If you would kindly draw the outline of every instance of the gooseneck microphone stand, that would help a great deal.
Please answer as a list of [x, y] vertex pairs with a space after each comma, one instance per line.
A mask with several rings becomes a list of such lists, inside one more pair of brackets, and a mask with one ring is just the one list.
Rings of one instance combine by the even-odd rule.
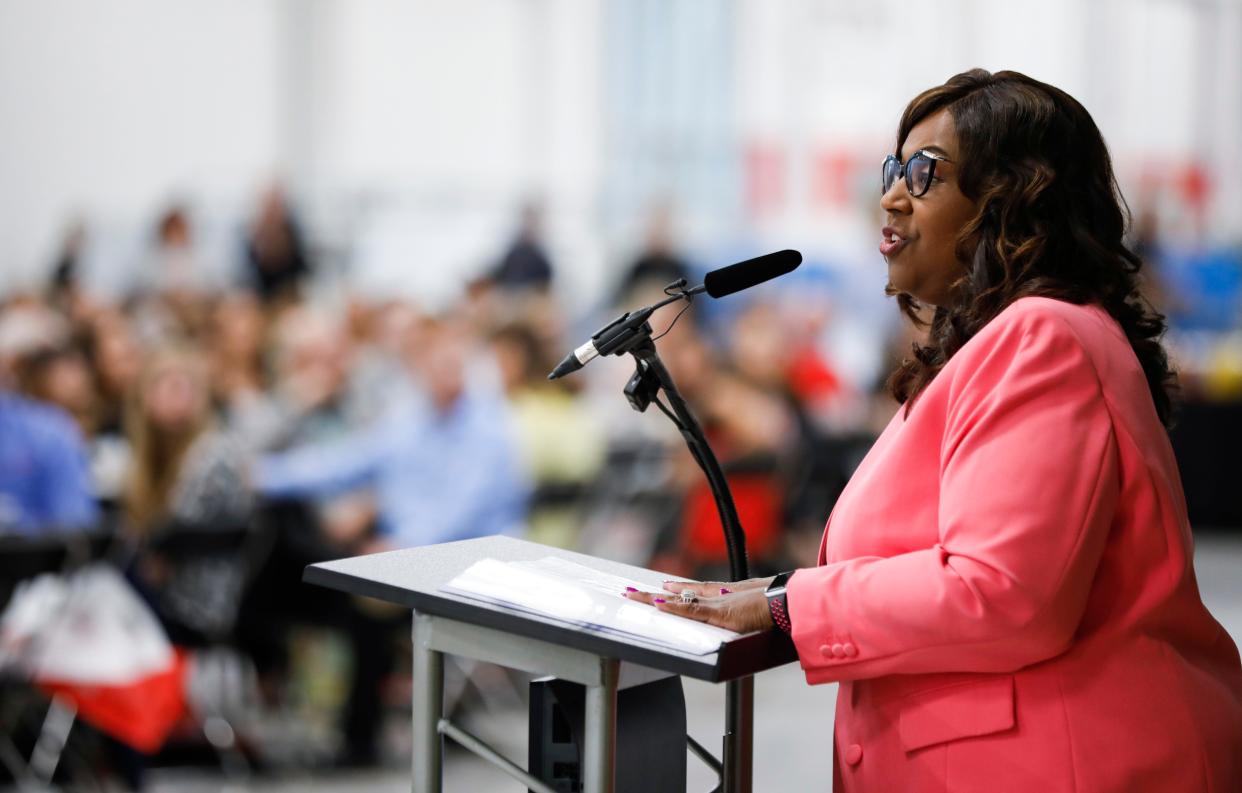
[[[674, 423], [706, 477], [713, 495], [725, 536], [731, 578], [736, 582], [750, 577], [744, 535], [732, 496], [720, 465], [709, 445], [701, 426], [690, 410], [657, 352], [650, 324], [645, 321], [633, 329], [631, 337], [608, 349], [606, 354], [619, 355], [629, 353], [636, 361], [636, 370], [623, 391], [634, 410], [644, 413], [653, 402]], [[726, 729], [723, 741], [721, 784], [713, 793], [750, 793], [752, 784], [753, 718], [753, 676], [746, 676], [726, 683]], [[702, 286], [687, 290], [682, 278], [665, 289], [670, 298], [652, 306], [651, 310], [685, 299], [688, 308], [695, 294], [704, 291]], [[661, 391], [667, 399], [667, 406], [660, 398]]]
[[[749, 577], [744, 535], [726, 479], [718, 461], [708, 444], [702, 429], [678, 391], [669, 373], [658, 356], [653, 340], [647, 334], [629, 351], [636, 360], [637, 369], [626, 388], [626, 394], [635, 410], [645, 411], [645, 403], [655, 402], [677, 427], [696, 461], [706, 476], [719, 514], [726, 541], [731, 579], [738, 582]], [[750, 793], [752, 776], [753, 720], [753, 677], [747, 676], [726, 683], [726, 730], [723, 738], [722, 783], [718, 790], [728, 793]], [[659, 400], [658, 391], [663, 391], [668, 400], [668, 408]]]

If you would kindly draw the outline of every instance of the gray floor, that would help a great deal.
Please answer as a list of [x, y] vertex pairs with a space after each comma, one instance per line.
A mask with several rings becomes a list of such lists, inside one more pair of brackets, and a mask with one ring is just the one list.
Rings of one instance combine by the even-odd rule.
[[[827, 790], [830, 785], [832, 717], [836, 685], [807, 687], [796, 664], [761, 675], [756, 682], [755, 790]], [[232, 790], [273, 791], [371, 791], [382, 793], [410, 790], [408, 775], [400, 766], [389, 770], [363, 773], [302, 775], [274, 780], [255, 780], [243, 785], [225, 786], [219, 776], [199, 772], [160, 772], [152, 781], [151, 789], [157, 793]], [[1196, 566], [1203, 596], [1210, 609], [1235, 638], [1242, 643], [1242, 536], [1207, 534], [1197, 540]], [[444, 789], [450, 793], [521, 793], [524, 788], [466, 752], [454, 750], [447, 756]], [[716, 751], [723, 719], [723, 688], [686, 680], [689, 732], [707, 747]], [[525, 712], [510, 706], [473, 717], [469, 728], [516, 760], [523, 760], [526, 752]], [[691, 756], [689, 761], [688, 790], [695, 793], [712, 789], [714, 777]]]

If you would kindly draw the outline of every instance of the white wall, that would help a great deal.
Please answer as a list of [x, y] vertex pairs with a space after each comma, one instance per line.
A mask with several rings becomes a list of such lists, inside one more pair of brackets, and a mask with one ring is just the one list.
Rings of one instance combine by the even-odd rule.
[[465, 278], [494, 262], [513, 231], [518, 204], [532, 196], [547, 202], [554, 259], [568, 289], [593, 289], [599, 284], [601, 255], [592, 210], [598, 189], [600, 148], [598, 4], [595, 0], [320, 0], [310, 5], [312, 45], [303, 50], [303, 71], [313, 83], [300, 177], [318, 212], [350, 248], [352, 277], [361, 290], [411, 295], [435, 306], [450, 300]]
[[0, 289], [41, 277], [51, 263], [64, 222], [74, 212], [91, 216], [100, 232], [149, 223], [168, 196], [181, 195], [207, 205], [235, 200], [279, 164], [282, 110], [274, 49], [283, 6], [246, 0], [170, 3], [154, 0], [33, 0], [0, 2]]
[[[739, 120], [742, 140], [778, 141], [788, 153], [789, 204], [769, 224], [780, 233], [802, 233], [841, 222], [839, 207], [830, 218], [814, 211], [809, 182], [817, 150], [846, 148], [877, 162], [890, 143], [902, 108], [916, 93], [968, 68], [1013, 69], [1061, 87], [1079, 99], [1093, 114], [1113, 152], [1125, 187], [1136, 193], [1136, 177], [1144, 168], [1171, 171], [1195, 159], [1238, 163], [1238, 146], [1227, 141], [1242, 133], [1242, 2], [1235, 0], [1045, 0], [1038, 4], [961, 0], [874, 3], [867, 0], [765, 2], [742, 0], [739, 9]], [[1237, 236], [1242, 220], [1239, 187], [1220, 181], [1222, 193], [1213, 205], [1216, 234]]]
[[[553, 249], [570, 290], [598, 290], [616, 238], [633, 239], [641, 210], [653, 195], [674, 194], [688, 201], [701, 239], [755, 237], [789, 244], [852, 248], [869, 233], [871, 203], [825, 211], [814, 199], [817, 154], [837, 148], [858, 155], [860, 186], [875, 182], [868, 165], [889, 145], [899, 111], [916, 92], [970, 66], [1019, 69], [1068, 89], [1093, 111], [1125, 175], [1205, 157], [1223, 175], [1242, 168], [1242, 0], [1047, 0], [1037, 5], [971, 0], [780, 0], [733, 0], [709, 6], [675, 0], [181, 0], [0, 0], [0, 289], [45, 272], [64, 222], [73, 212], [87, 213], [101, 236], [141, 241], [160, 205], [171, 196], [186, 196], [223, 230], [242, 215], [259, 184], [282, 171], [302, 197], [317, 235], [343, 253], [371, 286], [419, 292], [481, 268], [499, 253], [521, 198], [541, 194], [549, 203]], [[787, 202], [756, 222], [739, 217], [742, 153], [755, 141], [773, 143], [786, 154]], [[1210, 231], [1224, 237], [1242, 228], [1242, 185], [1220, 178]]]

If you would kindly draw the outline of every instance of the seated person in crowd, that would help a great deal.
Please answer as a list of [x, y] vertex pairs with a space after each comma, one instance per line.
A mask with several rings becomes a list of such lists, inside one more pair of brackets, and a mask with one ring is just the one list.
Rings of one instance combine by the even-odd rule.
[[261, 403], [268, 386], [267, 368], [264, 359], [270, 317], [258, 297], [248, 291], [234, 290], [219, 295], [210, 309], [205, 333], [201, 339], [209, 360], [214, 397], [224, 412], [226, 420], [232, 422], [234, 413], [247, 410], [251, 404]]
[[18, 392], [38, 401], [58, 406], [73, 418], [84, 436], [89, 437], [94, 433], [96, 423], [97, 401], [93, 374], [86, 358], [78, 347], [71, 343], [44, 346], [22, 357], [15, 368]]
[[129, 442], [125, 436], [124, 417], [126, 401], [141, 371], [145, 351], [139, 344], [128, 316], [116, 307], [105, 307], [95, 312], [90, 320], [83, 338], [85, 352], [94, 382], [94, 431], [89, 441], [92, 476], [97, 497], [102, 501], [109, 518], [119, 510], [129, 466]]
[[244, 480], [244, 456], [240, 448], [212, 426], [207, 364], [201, 353], [193, 348], [167, 347], [153, 353], [142, 372], [127, 411], [126, 426], [132, 456], [124, 497], [126, 529], [136, 547], [135, 583], [150, 600], [175, 642], [191, 644], [229, 634], [236, 620], [246, 576], [246, 564], [237, 552], [167, 553], [160, 550], [176, 540], [172, 535], [180, 531], [233, 531], [250, 527], [253, 500]]
[[[503, 397], [468, 381], [466, 371], [467, 336], [457, 326], [441, 321], [419, 321], [407, 333], [404, 358], [423, 393], [404, 399], [367, 427], [338, 437], [311, 442], [257, 459], [251, 477], [258, 492], [270, 499], [306, 499], [318, 504], [330, 496], [369, 487], [374, 496], [375, 520], [366, 526], [357, 521], [325, 520], [322, 526], [331, 541], [348, 554], [419, 545], [515, 531], [524, 522], [528, 488], [522, 476]], [[341, 624], [350, 635], [354, 658], [350, 695], [343, 716], [344, 749], [340, 761], [347, 765], [371, 765], [378, 757], [381, 710], [380, 686], [395, 657], [391, 637], [406, 622], [314, 593], [304, 593], [300, 600], [317, 605], [316, 619]], [[341, 529], [352, 522], [357, 536], [347, 537]], [[268, 627], [290, 618], [290, 614], [278, 614]], [[272, 611], [272, 602], [265, 602], [258, 609]]]
[[279, 183], [271, 185], [263, 192], [246, 241], [247, 278], [265, 304], [294, 298], [312, 270], [302, 232], [282, 187]]
[[58, 531], [94, 527], [98, 514], [92, 491], [85, 447], [78, 428], [70, 417], [60, 409], [0, 390], [0, 534], [38, 535]]
[[530, 201], [522, 207], [518, 234], [490, 274], [488, 280], [496, 287], [507, 292], [530, 290], [549, 291], [554, 273], [543, 242], [543, 207], [538, 201]]
[[619, 306], [642, 305], [647, 292], [660, 293], [665, 286], [681, 278], [690, 279], [693, 273], [689, 264], [677, 251], [673, 233], [673, 220], [671, 207], [666, 201], [654, 205], [648, 220], [643, 249], [627, 268], [613, 291], [612, 303]]
[[279, 450], [321, 442], [353, 433], [382, 414], [382, 399], [363, 392], [353, 373], [353, 348], [344, 323], [327, 313], [305, 306], [299, 306], [285, 311], [273, 324], [268, 356], [273, 374], [271, 392], [250, 395], [247, 399], [231, 401], [226, 410], [230, 425], [242, 441], [257, 451]]
[[261, 457], [252, 469], [255, 489], [270, 498], [317, 497], [369, 485], [376, 495], [378, 541], [367, 549], [407, 547], [516, 531], [524, 521], [528, 488], [521, 474], [507, 411], [501, 396], [467, 381], [466, 360], [469, 341], [457, 326], [444, 320], [427, 320], [412, 334], [406, 356], [423, 392], [423, 398], [395, 407], [358, 434]]
[[605, 461], [606, 439], [596, 419], [570, 389], [573, 384], [564, 380], [549, 382], [546, 374], [555, 366], [545, 344], [529, 324], [516, 322], [505, 325], [491, 334], [490, 342], [517, 434], [520, 460], [534, 490], [530, 509], [528, 538], [539, 543], [567, 548], [577, 548], [586, 499]]
[[[368, 387], [356, 373], [353, 345], [344, 323], [327, 313], [304, 305], [283, 311], [272, 327], [269, 357], [274, 375], [271, 391], [233, 400], [226, 410], [227, 421], [234, 436], [254, 454], [313, 446], [357, 435], [378, 418], [390, 396], [401, 388], [400, 378], [390, 375], [383, 389]], [[374, 523], [376, 513], [372, 490], [368, 483], [351, 490], [318, 494], [297, 499], [312, 510], [313, 521], [336, 551], [350, 553], [357, 539]], [[303, 525], [298, 532], [303, 535], [313, 534]], [[302, 536], [298, 544], [305, 547], [308, 536]]]

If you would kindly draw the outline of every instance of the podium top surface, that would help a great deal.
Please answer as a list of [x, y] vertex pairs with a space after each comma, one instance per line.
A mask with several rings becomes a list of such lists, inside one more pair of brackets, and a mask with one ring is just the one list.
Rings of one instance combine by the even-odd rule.
[[670, 575], [504, 536], [495, 536], [343, 559], [307, 566], [302, 579], [306, 582], [401, 605], [427, 614], [505, 631], [684, 676], [714, 682], [722, 682], [780, 666], [797, 659], [790, 641], [772, 631], [742, 635], [723, 644], [717, 653], [699, 656], [559, 622], [555, 619], [487, 603], [440, 591], [441, 587], [479, 559], [492, 558], [504, 561], [526, 561], [555, 556], [658, 588]]

